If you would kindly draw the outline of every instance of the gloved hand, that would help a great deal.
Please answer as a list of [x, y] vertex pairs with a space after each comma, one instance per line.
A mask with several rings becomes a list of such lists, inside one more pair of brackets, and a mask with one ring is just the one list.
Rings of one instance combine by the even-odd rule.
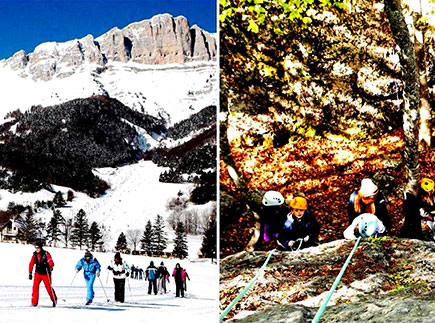
[[127, 277], [129, 277], [129, 273], [127, 271], [126, 276]]
[[96, 276], [99, 277], [100, 276], [100, 272], [96, 272]]
[[289, 230], [293, 229], [292, 228], [293, 221], [290, 219], [286, 220], [286, 221], [284, 225], [284, 228]]
[[77, 273], [80, 271], [77, 269], [74, 271]]
[[309, 235], [307, 235], [303, 240], [304, 242], [308, 242], [309, 239]]
[[294, 240], [290, 240], [288, 243], [289, 248], [290, 247], [294, 247], [292, 246], [296, 243], [295, 242]]
[[32, 273], [29, 273], [29, 280], [32, 280]]
[[112, 270], [113, 268], [110, 266], [107, 267], [108, 270]]

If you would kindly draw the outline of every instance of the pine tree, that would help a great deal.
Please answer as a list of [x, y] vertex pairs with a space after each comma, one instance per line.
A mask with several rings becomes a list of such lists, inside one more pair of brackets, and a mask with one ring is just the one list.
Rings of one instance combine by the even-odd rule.
[[58, 210], [53, 210], [53, 215], [49, 222], [47, 226], [47, 239], [55, 246], [57, 245], [57, 241], [61, 241], [59, 237], [62, 233], [60, 229], [61, 224], [64, 222], [64, 218], [62, 216], [60, 211]]
[[181, 259], [186, 258], [188, 255], [187, 237], [186, 235], [184, 226], [182, 222], [178, 222], [176, 230], [176, 236], [174, 240], [174, 246], [173, 255]]
[[167, 246], [167, 239], [166, 234], [164, 230], [165, 225], [164, 224], [163, 218], [159, 215], [157, 215], [154, 223], [153, 230], [153, 238], [152, 240], [154, 249], [154, 253], [157, 255], [161, 255], [166, 248]]
[[101, 249], [102, 245], [103, 245], [103, 241], [102, 239], [103, 237], [99, 227], [97, 223], [94, 220], [94, 223], [93, 221], [89, 230], [89, 248], [93, 251], [95, 251], [96, 248]]
[[202, 245], [200, 250], [204, 258], [211, 258], [212, 260], [216, 258], [217, 248], [217, 229], [216, 218], [215, 216], [211, 216], [208, 222], [207, 226], [203, 235]]
[[74, 246], [79, 246], [80, 249], [82, 249], [82, 246], [86, 246], [88, 241], [88, 237], [89, 227], [85, 211], [81, 208], [75, 217], [71, 234], [71, 241]]
[[34, 217], [33, 209], [29, 208], [25, 216], [21, 216], [17, 218], [17, 223], [19, 224], [20, 228], [19, 233], [18, 235], [19, 239], [26, 241], [28, 243], [30, 243], [36, 240], [37, 236], [37, 229], [38, 225]]
[[127, 241], [126, 237], [122, 231], [118, 238], [115, 248], [118, 252], [119, 251], [126, 253], [128, 252], [128, 248]]
[[53, 201], [53, 202], [55, 205], [55, 207], [62, 207], [66, 205], [66, 203], [61, 192], [59, 190], [55, 195]]
[[153, 254], [154, 249], [153, 244], [153, 230], [152, 225], [150, 220], [149, 219], [145, 227], [141, 240], [140, 239], [141, 244], [141, 248], [145, 251], [148, 256], [152, 256]]
[[72, 220], [71, 218], [66, 218], [64, 222], [61, 230], [63, 238], [64, 243], [66, 248], [68, 248], [71, 237], [71, 234], [73, 225]]
[[67, 195], [67, 201], [70, 202], [73, 200], [74, 196], [74, 194], [72, 190], [68, 190]]

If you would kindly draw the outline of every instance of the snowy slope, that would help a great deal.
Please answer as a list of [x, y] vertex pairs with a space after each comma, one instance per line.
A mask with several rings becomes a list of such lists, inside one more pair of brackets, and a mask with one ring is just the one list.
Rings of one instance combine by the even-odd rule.
[[[187, 193], [193, 188], [192, 184], [180, 184], [162, 183], [158, 182], [159, 174], [163, 170], [150, 161], [141, 161], [135, 164], [116, 168], [95, 169], [95, 174], [106, 181], [111, 187], [104, 196], [97, 198], [92, 198], [83, 193], [74, 192], [75, 198], [65, 207], [59, 209], [65, 218], [73, 218], [81, 208], [86, 212], [89, 223], [95, 221], [106, 229], [109, 236], [107, 248], [111, 250], [115, 245], [119, 234], [129, 229], [139, 229], [143, 231], [148, 220], [154, 221], [157, 214], [161, 215], [165, 220], [169, 214], [166, 208], [166, 203], [169, 198], [176, 196], [179, 191]], [[36, 200], [44, 201], [53, 200], [54, 193], [44, 190], [34, 193], [26, 193], [20, 192], [14, 194], [6, 190], [0, 190], [0, 209], [5, 210], [10, 202], [25, 205], [32, 205]], [[195, 259], [201, 246], [201, 236], [188, 236], [189, 259]], [[36, 217], [48, 222], [53, 215], [52, 211], [47, 209], [37, 213]], [[54, 191], [61, 191], [66, 199], [67, 187], [54, 186]], [[174, 234], [166, 223], [166, 229], [170, 240], [174, 239]], [[211, 203], [204, 206], [192, 206], [202, 209], [212, 207]], [[167, 250], [172, 252], [172, 244], [169, 244]]]
[[218, 266], [207, 262], [199, 262], [179, 261], [175, 259], [161, 259], [127, 255], [122, 255], [129, 265], [141, 266], [144, 270], [152, 259], [157, 266], [163, 260], [171, 274], [176, 263], [180, 262], [181, 266], [187, 269], [191, 279], [187, 285], [186, 298], [175, 298], [174, 282], [172, 278], [168, 285], [170, 290], [166, 295], [148, 295], [144, 281], [129, 279], [126, 285], [125, 296], [125, 303], [113, 303], [113, 297], [114, 291], [112, 278], [106, 268], [113, 258], [113, 253], [93, 253], [102, 265], [101, 282], [97, 279], [94, 286], [95, 293], [94, 304], [85, 307], [86, 289], [82, 271], [74, 277], [74, 266], [83, 255], [83, 251], [46, 247], [53, 257], [55, 264], [53, 275], [53, 286], [58, 298], [58, 305], [55, 309], [51, 307], [51, 302], [42, 283], [40, 287], [40, 297], [38, 307], [30, 307], [32, 281], [28, 280], [28, 265], [34, 249], [32, 245], [23, 245], [0, 243], [0, 252], [3, 257], [10, 260], [8, 266], [3, 266], [0, 270], [0, 322], [17, 323], [31, 322], [35, 321], [47, 323], [94, 322], [150, 322], [154, 321], [163, 322], [218, 322]]
[[6, 65], [0, 67], [0, 87], [2, 94], [2, 104], [0, 108], [0, 120], [3, 120], [7, 113], [19, 109], [23, 112], [35, 105], [49, 106], [65, 102], [73, 99], [89, 97], [93, 95], [106, 94], [119, 100], [130, 108], [164, 119], [171, 125], [184, 119], [210, 105], [217, 105], [217, 66], [215, 62], [204, 62], [155, 66], [132, 63], [113, 62], [106, 65], [104, 69], [94, 64], [84, 64], [80, 69], [70, 76], [63, 78], [55, 78], [49, 81], [35, 80], [28, 76], [21, 76]]

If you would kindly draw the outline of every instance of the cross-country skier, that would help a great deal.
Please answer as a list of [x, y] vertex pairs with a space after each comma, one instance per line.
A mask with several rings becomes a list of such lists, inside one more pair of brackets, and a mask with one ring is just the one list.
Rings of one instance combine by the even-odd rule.
[[87, 286], [87, 297], [86, 306], [92, 303], [94, 297], [94, 293], [93, 286], [96, 276], [99, 277], [101, 268], [100, 264], [97, 259], [93, 257], [94, 256], [87, 249], [83, 258], [79, 260], [76, 266], [76, 270], [77, 274], [83, 267], [85, 281]]
[[129, 274], [130, 269], [126, 262], [122, 260], [121, 256], [119, 252], [117, 252], [114, 257], [114, 260], [111, 265], [106, 268], [113, 272], [113, 278], [115, 289], [114, 296], [115, 302], [119, 302], [123, 303], [125, 298], [125, 281]]
[[169, 277], [170, 275], [168, 271], [166, 266], [164, 266], [163, 260], [158, 268], [158, 289], [160, 294], [166, 293], [167, 292], [166, 287], [166, 282], [169, 282]]
[[175, 280], [176, 290], [176, 297], [184, 297], [183, 275], [183, 269], [179, 263], [177, 263], [173, 271], [172, 277], [173, 276]]
[[183, 287], [184, 291], [187, 291], [187, 278], [190, 282], [190, 278], [185, 268], [182, 269], [182, 273]]
[[32, 297], [31, 302], [32, 306], [37, 306], [39, 298], [39, 286], [41, 281], [43, 281], [46, 289], [52, 301], [53, 308], [57, 303], [57, 297], [53, 288], [52, 285], [51, 273], [54, 267], [54, 263], [51, 256], [49, 252], [44, 250], [42, 242], [35, 242], [35, 250], [29, 264], [29, 280], [33, 279], [32, 278], [32, 273], [34, 265], [35, 267], [35, 272], [33, 284]]
[[148, 290], [148, 294], [151, 294], [152, 289], [154, 290], [154, 294], [157, 295], [157, 284], [156, 280], [157, 280], [158, 271], [156, 267], [155, 266], [153, 261], [151, 261], [149, 266], [146, 269], [146, 279], [148, 279], [149, 283]]

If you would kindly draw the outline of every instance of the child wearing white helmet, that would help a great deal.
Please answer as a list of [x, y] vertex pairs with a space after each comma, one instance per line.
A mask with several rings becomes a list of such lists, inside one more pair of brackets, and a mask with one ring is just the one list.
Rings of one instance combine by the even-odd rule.
[[360, 236], [364, 238], [371, 237], [369, 236], [376, 237], [385, 232], [385, 227], [381, 221], [374, 214], [370, 213], [363, 213], [355, 218], [352, 223], [344, 232], [344, 238], [352, 240], [356, 239]]
[[384, 197], [379, 191], [377, 185], [369, 178], [364, 178], [361, 182], [360, 188], [352, 193], [349, 200], [348, 207], [349, 224], [351, 224], [355, 218], [362, 214], [366, 213], [370, 213], [375, 215], [385, 226], [388, 231], [392, 229], [392, 223], [387, 210]]
[[263, 240], [266, 242], [277, 239], [279, 233], [285, 221], [288, 210], [285, 204], [285, 199], [281, 193], [273, 190], [270, 190], [265, 193], [262, 200], [263, 208], [262, 216], [263, 224]]

